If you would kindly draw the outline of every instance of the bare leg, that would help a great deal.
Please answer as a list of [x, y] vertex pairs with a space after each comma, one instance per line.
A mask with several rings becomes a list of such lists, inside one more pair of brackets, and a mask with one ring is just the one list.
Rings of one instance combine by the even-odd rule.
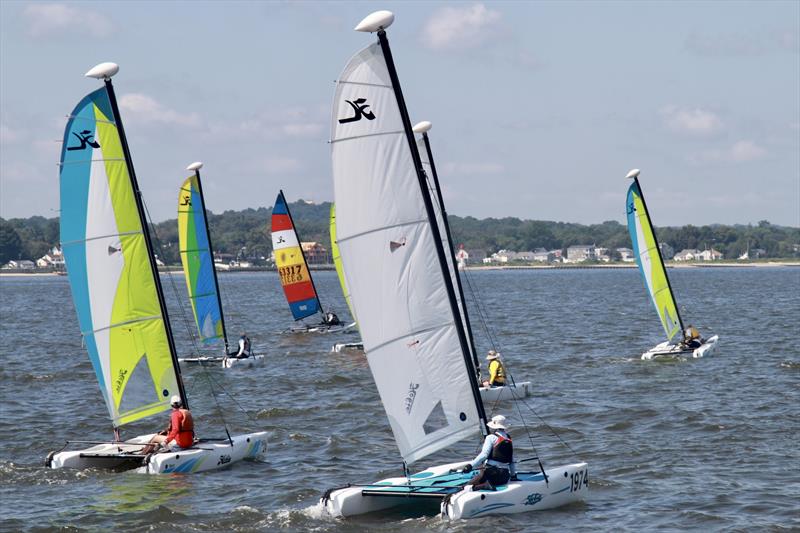
[[146, 455], [154, 451], [160, 446], [164, 445], [166, 441], [166, 436], [164, 435], [157, 434], [152, 437], [147, 445], [142, 449], [141, 453]]

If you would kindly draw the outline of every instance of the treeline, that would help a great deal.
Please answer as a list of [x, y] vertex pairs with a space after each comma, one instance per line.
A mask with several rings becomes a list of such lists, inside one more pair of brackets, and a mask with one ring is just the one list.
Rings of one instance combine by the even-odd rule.
[[[612, 249], [631, 246], [627, 227], [613, 220], [592, 225], [507, 218], [498, 219], [450, 216], [454, 244], [463, 244], [468, 251], [490, 254], [502, 249], [524, 251], [540, 248], [564, 250], [571, 245], [586, 244]], [[719, 225], [670, 227], [656, 228], [660, 241], [673, 247], [676, 253], [685, 248], [703, 249], [712, 247], [723, 253], [726, 259], [734, 259], [746, 251], [758, 248], [766, 251], [766, 258], [795, 258], [799, 256], [800, 228], [782, 227], [762, 221], [755, 225]], [[218, 252], [257, 262], [263, 257], [268, 258], [272, 249], [270, 227], [271, 207], [208, 214], [214, 248]], [[35, 217], [0, 220], [0, 264], [13, 259], [38, 259], [59, 242], [58, 218]], [[329, 248], [329, 217], [330, 203], [310, 204], [301, 200], [289, 206], [302, 241], [318, 241]], [[158, 257], [167, 264], [180, 263], [176, 219], [171, 219], [152, 226]]]

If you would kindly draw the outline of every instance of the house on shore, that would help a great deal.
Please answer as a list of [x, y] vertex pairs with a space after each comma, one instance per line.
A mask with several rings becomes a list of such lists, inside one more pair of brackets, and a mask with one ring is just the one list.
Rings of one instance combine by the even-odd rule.
[[597, 258], [595, 253], [596, 247], [595, 245], [574, 245], [567, 248], [567, 257], [565, 262], [574, 263], [583, 262], [589, 260], [594, 260]]

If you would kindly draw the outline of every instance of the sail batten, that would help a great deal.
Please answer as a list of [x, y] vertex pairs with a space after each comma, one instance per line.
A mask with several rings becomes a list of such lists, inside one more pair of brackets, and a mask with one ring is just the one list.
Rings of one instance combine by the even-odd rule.
[[628, 225], [635, 257], [652, 302], [660, 319], [667, 339], [671, 341], [676, 335], [682, 333], [683, 327], [678, 308], [660, 252], [658, 242], [655, 234], [638, 180], [635, 178], [628, 190], [626, 198], [626, 209]]
[[169, 409], [170, 397], [175, 393], [185, 398], [170, 335], [151, 252], [120, 121], [112, 119], [116, 111], [111, 84], [107, 81], [105, 86], [91, 93], [81, 100], [71, 114], [64, 132], [60, 163], [60, 230], [70, 286], [86, 348], [111, 420], [117, 427]]
[[481, 419], [470, 379], [474, 379], [463, 355], [460, 337], [441, 263], [436, 240], [417, 172], [410, 129], [402, 115], [397, 91], [385, 91], [395, 87], [380, 43], [371, 44], [354, 55], [344, 69], [335, 90], [332, 118], [331, 143], [338, 246], [369, 365], [402, 458], [409, 464], [480, 431]]

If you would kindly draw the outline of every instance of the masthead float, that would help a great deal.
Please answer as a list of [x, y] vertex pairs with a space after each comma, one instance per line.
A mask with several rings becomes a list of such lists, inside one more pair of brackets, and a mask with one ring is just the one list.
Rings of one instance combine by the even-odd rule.
[[[70, 115], [64, 134], [60, 163], [60, 234], [72, 294], [83, 339], [112, 423], [114, 441], [97, 443], [88, 449], [51, 453], [46, 460], [49, 467], [137, 469], [144, 473], [192, 472], [219, 468], [223, 465], [265, 453], [267, 433], [261, 432], [212, 441], [206, 440], [176, 453], [172, 451], [142, 455], [143, 447], [153, 435], [144, 435], [123, 441], [119, 431], [125, 425], [160, 414], [169, 409], [172, 395], [178, 396], [185, 408], [188, 404], [155, 260], [144, 208], [111, 79], [120, 70], [115, 63], [102, 63], [85, 74], [104, 81], [104, 87], [93, 91], [81, 100]], [[72, 441], [77, 445], [88, 441]]]
[[[465, 439], [487, 434], [486, 418], [475, 369], [435, 209], [385, 31], [395, 18], [385, 10], [366, 17], [355, 29], [378, 34], [378, 40], [353, 56], [337, 81], [332, 114], [331, 144], [338, 243], [353, 307], [358, 318], [366, 355], [404, 466]], [[371, 485], [356, 485], [328, 491], [320, 502], [332, 516], [356, 515], [404, 504], [419, 506], [426, 501], [441, 503], [441, 510], [452, 519], [557, 507], [582, 498], [588, 487], [585, 462], [549, 469], [546, 476], [541, 472], [518, 473], [520, 480], [509, 483], [502, 490], [472, 492], [463, 488], [472, 474], [452, 471], [465, 463], [461, 462], [436, 466], [418, 473], [387, 479]], [[540, 495], [535, 504], [525, 503], [532, 492]]]

